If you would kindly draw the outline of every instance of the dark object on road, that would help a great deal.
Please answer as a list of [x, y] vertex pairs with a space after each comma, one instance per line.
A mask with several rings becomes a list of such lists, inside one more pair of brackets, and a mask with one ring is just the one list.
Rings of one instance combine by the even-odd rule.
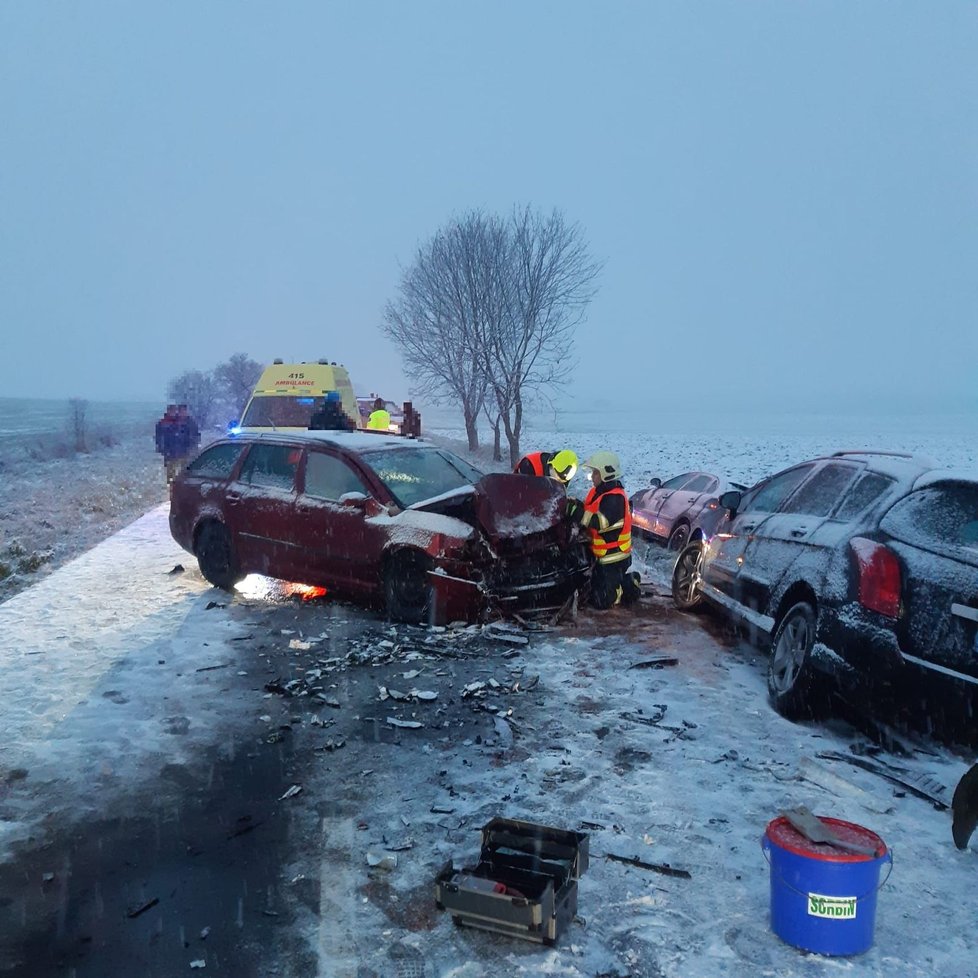
[[127, 911], [127, 917], [133, 919], [138, 917], [145, 912], [159, 904], [159, 898], [154, 898], [149, 901], [137, 907], [135, 907]]
[[245, 433], [213, 443], [173, 482], [169, 525], [176, 542], [196, 555], [204, 577], [214, 585], [230, 590], [249, 573], [257, 573], [384, 605], [391, 618], [414, 623], [476, 620], [492, 609], [503, 612], [557, 604], [586, 582], [590, 562], [583, 533], [564, 517], [565, 491], [551, 479], [534, 480], [510, 474], [483, 474], [459, 457], [423, 442], [379, 433], [297, 431], [285, 433]]
[[747, 488], [736, 483], [728, 482], [720, 476], [703, 472], [687, 472], [663, 482], [658, 478], [652, 479], [650, 488], [635, 493], [631, 498], [633, 534], [643, 536], [674, 551], [680, 551], [689, 543], [711, 538], [726, 512], [719, 504], [719, 495], [730, 490]]
[[962, 850], [966, 849], [978, 822], [978, 764], [974, 764], [964, 775], [959, 782], [954, 793], [952, 803], [953, 820], [952, 831], [954, 842], [957, 848]]
[[687, 547], [678, 557], [673, 576], [673, 600], [680, 609], [693, 610], [704, 600], [750, 632], [753, 641], [772, 650], [767, 680], [773, 706], [789, 719], [813, 715], [828, 705], [826, 676], [858, 689], [870, 682], [901, 702], [928, 701], [928, 721], [942, 733], [956, 734], [963, 721], [969, 728], [978, 684], [978, 473], [951, 472], [924, 458], [883, 452], [840, 452], [799, 464], [770, 477], [746, 492], [728, 492], [719, 499], [727, 514], [711, 542]]
[[670, 666], [674, 666], [678, 664], [678, 658], [667, 656], [659, 656], [648, 659], [638, 661], [627, 667], [630, 669], [642, 669], [647, 668], [652, 669]]
[[438, 909], [449, 911], [455, 924], [497, 932], [553, 946], [576, 915], [578, 880], [588, 867], [588, 834], [503, 818], [494, 818], [482, 828], [482, 846], [479, 863], [474, 867], [456, 870], [451, 859], [445, 864], [435, 880], [435, 901]]
[[634, 857], [627, 857], [609, 853], [604, 857], [610, 860], [676, 878], [691, 879], [691, 874], [686, 870], [673, 868], [668, 864], [661, 864], [649, 863]]
[[185, 571], [184, 565], [177, 563], [171, 570], [167, 572], [168, 576], [176, 575]]

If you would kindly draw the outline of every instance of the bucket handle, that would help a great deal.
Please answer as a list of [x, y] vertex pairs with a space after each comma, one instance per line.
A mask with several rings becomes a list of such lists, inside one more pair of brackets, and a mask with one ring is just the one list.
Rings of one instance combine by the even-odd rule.
[[[892, 851], [888, 848], [884, 856], [879, 858], [885, 859], [889, 865], [885, 876], [875, 889], [856, 897], [857, 902], [864, 900], [875, 892], [881, 890], [888, 880], [892, 872], [894, 864]], [[774, 868], [769, 855], [771, 843], [766, 834], [761, 837], [761, 847], [765, 859], [773, 871]], [[809, 893], [799, 890], [786, 880], [781, 872], [777, 870], [780, 881], [789, 889], [801, 896], [807, 898]]]

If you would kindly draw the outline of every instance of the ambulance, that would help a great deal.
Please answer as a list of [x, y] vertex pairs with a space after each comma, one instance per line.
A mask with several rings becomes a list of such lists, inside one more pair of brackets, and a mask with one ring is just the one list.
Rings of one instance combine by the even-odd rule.
[[358, 427], [363, 427], [357, 402], [348, 372], [344, 366], [324, 359], [313, 362], [286, 363], [277, 358], [261, 375], [248, 401], [240, 421], [231, 428], [231, 432], [275, 430], [303, 430], [308, 428], [312, 416], [321, 405], [327, 393], [334, 391], [339, 393], [343, 410]]

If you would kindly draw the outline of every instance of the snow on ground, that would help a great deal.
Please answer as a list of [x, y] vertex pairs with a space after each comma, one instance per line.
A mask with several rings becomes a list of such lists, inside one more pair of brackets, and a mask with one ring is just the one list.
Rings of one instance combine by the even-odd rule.
[[[422, 669], [412, 684], [439, 692], [422, 729], [354, 739], [313, 766], [295, 805], [296, 823], [305, 827], [282, 879], [321, 879], [317, 913], [306, 911], [304, 937], [319, 957], [321, 974], [341, 974], [333, 964], [345, 956], [364, 974], [389, 973], [395, 951], [424, 962], [429, 978], [511, 975], [630, 976], [883, 975], [972, 977], [975, 851], [957, 852], [951, 843], [949, 815], [864, 771], [815, 756], [826, 749], [845, 752], [858, 736], [844, 724], [794, 725], [780, 719], [766, 704], [763, 657], [674, 612], [659, 597], [634, 618], [621, 610], [533, 640], [512, 659], [484, 641], [478, 655], [450, 662], [413, 656], [399, 671]], [[288, 720], [290, 706], [244, 685], [227, 695], [227, 669], [248, 672], [261, 664], [244, 631], [260, 598], [239, 598], [226, 609], [206, 605], [226, 598], [203, 583], [191, 559], [169, 538], [164, 505], [0, 606], [0, 859], [54, 818], [132, 809], [154, 787], [162, 765], [187, 759], [208, 746], [231, 752], [245, 739], [254, 742], [257, 717]], [[864, 956], [844, 960], [805, 955], [782, 944], [768, 928], [768, 870], [759, 843], [765, 826], [783, 807], [798, 803], [876, 830], [893, 849], [896, 868], [879, 897], [875, 946]], [[525, 448], [571, 446], [582, 456], [606, 446], [620, 451], [632, 492], [649, 477], [703, 467], [746, 482], [820, 452], [850, 447], [924, 451], [950, 466], [975, 467], [974, 424], [951, 422], [932, 428], [902, 422], [812, 421], [804, 430], [782, 418], [742, 433], [648, 418], [642, 431], [623, 432], [599, 417], [525, 439]], [[479, 827], [496, 814], [571, 828], [590, 822], [591, 865], [580, 885], [580, 917], [555, 950], [455, 927], [432, 907], [431, 881], [446, 858], [471, 863], [478, 852]], [[491, 698], [488, 705], [512, 710], [512, 744], [481, 706], [459, 739], [460, 687], [474, 679], [513, 677], [539, 675], [532, 693]], [[68, 548], [81, 523], [63, 486], [73, 482], [80, 460], [63, 459], [35, 479]], [[953, 786], [968, 761], [938, 749], [897, 763]], [[389, 874], [367, 869], [367, 852], [408, 833], [415, 842]], [[692, 879], [669, 878], [609, 860], [608, 853], [684, 868]], [[656, 671], [627, 667], [654, 652], [676, 653], [680, 665]], [[102, 478], [90, 499], [106, 495], [142, 453]], [[340, 711], [330, 734], [352, 734], [364, 721]], [[353, 670], [333, 683], [337, 695], [374, 675]], [[317, 627], [317, 609], [300, 609], [308, 635]], [[664, 584], [668, 569], [659, 559], [645, 571]], [[659, 703], [667, 708], [658, 725], [640, 723]], [[390, 704], [376, 703], [381, 727]], [[431, 814], [438, 804], [454, 809], [450, 815]]]
[[[223, 667], [250, 671], [260, 662], [255, 643], [236, 642], [261, 599], [238, 597], [227, 609], [206, 604], [227, 599], [204, 584], [169, 535], [163, 506], [0, 607], [4, 668], [0, 674], [0, 762], [9, 786], [12, 772], [29, 772], [30, 791], [14, 791], [3, 801], [1, 853], [56, 815], [81, 819], [90, 811], [124, 811], [152, 788], [162, 764], [183, 760], [207, 745], [254, 740], [258, 715], [267, 713], [269, 728], [291, 722], [311, 759], [293, 810], [295, 856], [281, 880], [319, 880], [318, 902], [299, 917], [305, 940], [319, 958], [319, 974], [381, 974], [409, 954], [427, 976], [722, 976], [971, 976], [974, 969], [971, 895], [976, 854], [953, 849], [949, 815], [863, 771], [815, 756], [825, 750], [846, 751], [856, 735], [845, 725], [794, 725], [775, 715], [766, 702], [762, 656], [724, 640], [694, 617], [680, 616], [661, 598], [536, 636], [514, 654], [468, 630], [452, 634], [365, 623], [364, 629], [393, 636], [387, 645], [417, 648], [380, 677], [369, 664], [346, 666], [323, 680], [338, 701], [327, 733], [347, 745], [324, 755], [311, 747], [324, 736], [300, 702], [249, 690], [218, 696]], [[759, 843], [765, 827], [783, 808], [796, 803], [876, 830], [893, 850], [896, 869], [879, 896], [875, 946], [861, 957], [840, 961], [799, 952], [778, 941], [768, 927], [768, 870]], [[580, 885], [579, 920], [553, 949], [452, 926], [433, 906], [432, 880], [446, 859], [471, 864], [478, 853], [480, 826], [498, 814], [572, 829], [589, 822], [591, 864]], [[899, 762], [951, 786], [964, 768], [962, 760], [942, 750]], [[437, 693], [436, 701], [405, 706], [380, 699], [379, 685], [396, 682]], [[282, 651], [280, 664], [299, 677], [320, 653], [314, 642]], [[412, 843], [389, 872], [369, 868], [366, 857], [407, 836]], [[607, 859], [611, 854], [688, 870], [690, 879], [663, 876]], [[314, 636], [324, 623], [322, 610], [300, 607], [295, 612], [299, 638]], [[628, 667], [659, 652], [676, 655], [678, 666], [654, 670]], [[482, 700], [462, 699], [460, 690], [475, 679], [500, 684]], [[421, 729], [389, 731], [385, 716], [418, 717]], [[354, 690], [375, 702], [369, 714], [345, 708]], [[669, 568], [658, 559], [649, 570], [662, 580]], [[187, 563], [188, 573], [168, 574], [176, 562]], [[388, 732], [370, 738], [371, 723]]]

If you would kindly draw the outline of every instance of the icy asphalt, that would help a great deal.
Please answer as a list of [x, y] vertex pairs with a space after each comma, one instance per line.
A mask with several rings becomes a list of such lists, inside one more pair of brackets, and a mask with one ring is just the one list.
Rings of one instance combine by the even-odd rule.
[[[286, 588], [250, 589], [232, 599], [203, 582], [193, 560], [171, 541], [163, 506], [0, 607], [0, 974], [27, 978], [206, 975], [300, 978], [315, 976], [634, 976], [974, 976], [973, 891], [978, 855], [953, 849], [948, 812], [862, 769], [817, 755], [866, 743], [845, 723], [794, 725], [775, 715], [766, 703], [763, 657], [725, 637], [711, 621], [677, 615], [663, 596], [646, 599], [636, 613], [617, 611], [526, 636], [526, 645], [476, 628], [438, 631], [397, 627], [345, 604], [297, 601]], [[782, 943], [769, 929], [769, 869], [759, 844], [768, 821], [793, 804], [870, 827], [894, 854], [894, 872], [880, 893], [873, 948], [844, 960], [803, 953]], [[580, 883], [579, 916], [554, 949], [455, 926], [434, 906], [433, 879], [446, 861], [475, 862], [482, 824], [499, 815], [589, 832], [591, 863]], [[933, 746], [888, 763], [952, 787], [968, 761]], [[628, 864], [614, 856], [687, 871], [688, 879]], [[676, 666], [638, 667], [657, 654], [675, 656]], [[663, 580], [661, 559], [650, 570]]]

